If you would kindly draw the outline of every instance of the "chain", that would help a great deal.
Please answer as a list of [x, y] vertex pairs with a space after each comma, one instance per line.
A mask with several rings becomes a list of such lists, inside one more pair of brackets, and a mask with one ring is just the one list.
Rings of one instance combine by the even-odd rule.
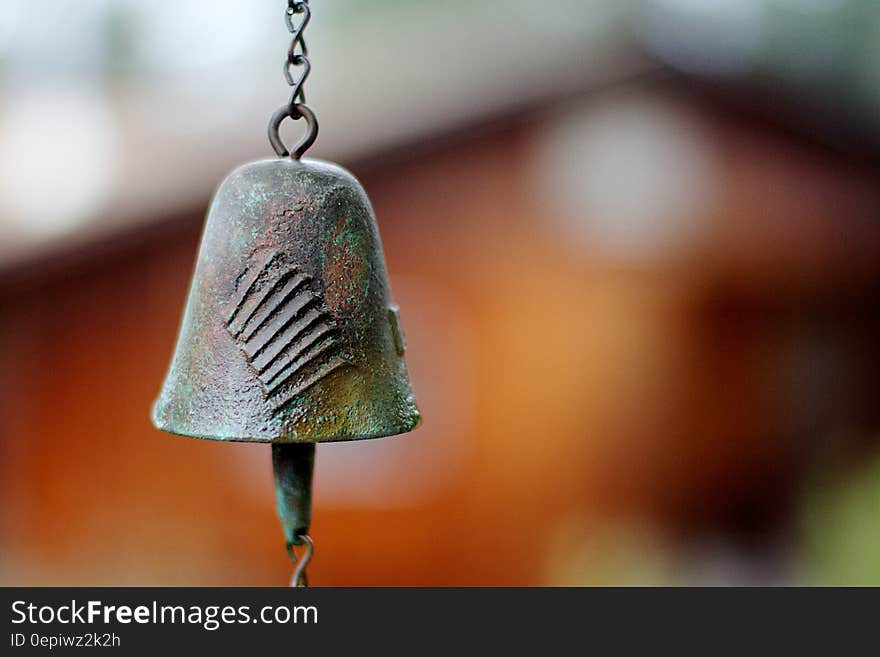
[[[293, 88], [289, 102], [290, 116], [295, 117], [297, 103], [306, 103], [304, 88], [304, 84], [311, 71], [311, 66], [308, 56], [308, 52], [304, 36], [304, 32], [310, 20], [311, 16], [308, 0], [288, 0], [288, 6], [285, 12], [285, 21], [289, 32], [293, 35], [283, 70], [287, 84]], [[299, 77], [295, 80], [292, 73], [293, 67], [302, 67]], [[294, 18], [302, 14], [302, 19], [297, 26], [294, 22]]]
[[[283, 69], [285, 79], [292, 90], [288, 103], [273, 114], [269, 122], [268, 135], [270, 143], [277, 154], [281, 157], [290, 156], [298, 160], [314, 142], [318, 132], [318, 124], [314, 113], [305, 103], [304, 83], [312, 71], [304, 36], [304, 32], [311, 18], [311, 11], [307, 0], [288, 0], [285, 12], [285, 21], [288, 31], [293, 35]], [[283, 143], [279, 134], [279, 128], [282, 121], [289, 117], [294, 120], [305, 118], [307, 125], [306, 133], [291, 153]], [[300, 69], [299, 77], [294, 77], [294, 69]], [[296, 17], [301, 17], [297, 24]]]

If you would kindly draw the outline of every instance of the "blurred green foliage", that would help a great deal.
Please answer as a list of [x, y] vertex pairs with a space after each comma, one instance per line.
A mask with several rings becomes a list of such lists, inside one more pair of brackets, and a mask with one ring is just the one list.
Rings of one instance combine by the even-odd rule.
[[855, 472], [838, 472], [836, 480], [832, 484], [826, 479], [814, 482], [805, 498], [800, 518], [803, 537], [796, 578], [804, 584], [837, 586], [858, 585], [880, 585], [880, 454], [866, 466]]

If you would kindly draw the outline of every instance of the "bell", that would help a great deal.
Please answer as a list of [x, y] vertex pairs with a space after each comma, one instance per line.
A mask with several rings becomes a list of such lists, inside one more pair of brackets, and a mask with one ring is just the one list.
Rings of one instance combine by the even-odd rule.
[[405, 342], [396, 306], [392, 303], [378, 230], [370, 202], [358, 181], [341, 167], [321, 161], [274, 158], [246, 164], [229, 175], [217, 191], [209, 212], [174, 357], [152, 415], [157, 427], [172, 433], [216, 440], [283, 443], [336, 441], [382, 437], [411, 431], [419, 420], [404, 361]]
[[[307, 585], [305, 569], [313, 551], [308, 533], [311, 517], [311, 489], [316, 443], [375, 438], [414, 430], [420, 420], [404, 362], [405, 340], [389, 288], [385, 263], [373, 210], [360, 183], [341, 167], [322, 161], [301, 159], [319, 134], [315, 113], [306, 105], [303, 85], [311, 69], [303, 34], [312, 14], [307, 0], [288, 0], [284, 18], [292, 37], [283, 72], [292, 89], [289, 102], [277, 110], [269, 120], [268, 139], [279, 158], [256, 161], [236, 169], [221, 184], [210, 207], [174, 356], [151, 417], [157, 428], [176, 434], [214, 440], [271, 443], [277, 505], [291, 558], [297, 563], [292, 584]], [[306, 132], [290, 153], [278, 133], [284, 119], [305, 120]], [[300, 558], [293, 546], [306, 546]]]
[[174, 356], [151, 417], [158, 428], [179, 435], [215, 440], [272, 443], [278, 505], [289, 546], [299, 544], [309, 525], [309, 496], [314, 448], [310, 443], [366, 439], [405, 433], [415, 428], [421, 419], [411, 391], [404, 359], [405, 341], [396, 307], [391, 298], [383, 252], [373, 211], [360, 182], [341, 167], [318, 160], [287, 158], [264, 159], [241, 166], [222, 182], [210, 207]]

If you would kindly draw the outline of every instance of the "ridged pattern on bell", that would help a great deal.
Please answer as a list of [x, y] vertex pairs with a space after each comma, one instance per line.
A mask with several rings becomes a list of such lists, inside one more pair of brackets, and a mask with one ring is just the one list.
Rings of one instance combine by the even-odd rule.
[[337, 353], [340, 345], [334, 334], [335, 322], [319, 295], [310, 288], [311, 277], [298, 272], [296, 265], [278, 266], [280, 254], [276, 249], [264, 253], [241, 275], [238, 289], [232, 300], [226, 327], [256, 372], [265, 394], [276, 413], [292, 399], [337, 369], [349, 363]]
[[373, 438], [411, 431], [421, 419], [410, 388], [404, 357], [405, 341], [389, 286], [381, 244], [372, 208], [361, 186], [349, 173], [332, 164], [306, 159], [274, 158], [246, 164], [229, 175], [217, 191], [209, 211], [174, 356], [152, 415], [156, 426], [176, 434], [219, 440], [269, 442], [314, 442]]

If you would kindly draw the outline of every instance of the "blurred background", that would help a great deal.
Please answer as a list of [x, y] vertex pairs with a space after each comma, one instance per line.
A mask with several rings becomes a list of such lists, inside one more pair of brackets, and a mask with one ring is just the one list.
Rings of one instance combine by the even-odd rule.
[[[407, 359], [425, 423], [409, 436], [318, 448], [311, 576], [314, 585], [880, 584], [880, 410], [876, 401], [880, 353], [880, 5], [872, 0], [382, 0], [314, 0], [308, 38], [313, 68], [307, 91], [322, 128], [313, 155], [341, 162], [361, 178], [374, 203], [409, 345]], [[4, 0], [0, 9], [0, 583], [7, 585], [285, 585], [291, 573], [275, 513], [269, 447], [189, 440], [159, 433], [148, 414], [170, 359], [207, 202], [224, 174], [242, 161], [271, 155], [264, 133], [269, 114], [288, 98], [281, 70], [288, 42], [282, 0], [139, 2], [131, 0]]]

